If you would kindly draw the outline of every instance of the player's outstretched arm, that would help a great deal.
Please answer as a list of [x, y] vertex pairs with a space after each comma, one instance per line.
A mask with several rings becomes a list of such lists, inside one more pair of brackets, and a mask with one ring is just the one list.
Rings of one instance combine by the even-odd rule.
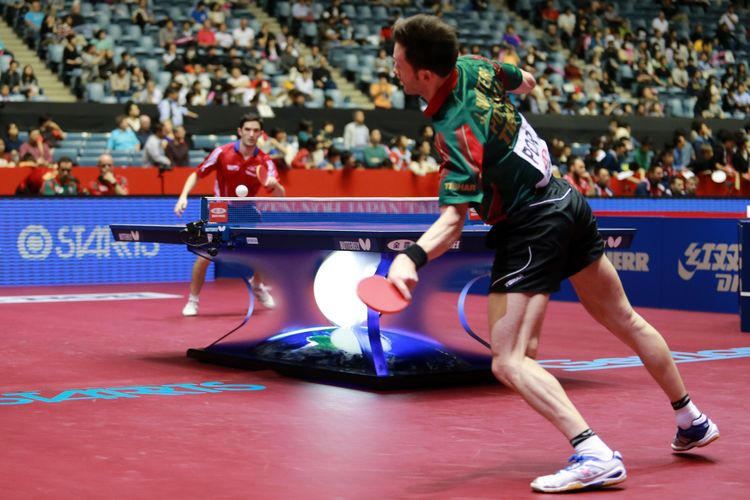
[[519, 68], [522, 74], [523, 79], [521, 84], [517, 88], [510, 91], [511, 93], [516, 94], [526, 94], [530, 92], [536, 85], [536, 81], [534, 75], [526, 71]]
[[188, 203], [188, 197], [197, 182], [197, 172], [192, 172], [186, 180], [181, 193], [175, 206], [174, 211], [176, 215], [181, 216], [184, 212], [187, 207]]
[[[460, 238], [469, 204], [460, 204], [458, 205], [445, 205], [441, 207], [441, 215], [421, 237], [417, 242], [427, 255], [429, 260], [435, 259], [447, 251]], [[411, 300], [411, 292], [418, 283], [417, 269], [415, 263], [407, 255], [401, 254], [394, 259], [389, 270], [388, 279], [392, 282], [405, 298]]]

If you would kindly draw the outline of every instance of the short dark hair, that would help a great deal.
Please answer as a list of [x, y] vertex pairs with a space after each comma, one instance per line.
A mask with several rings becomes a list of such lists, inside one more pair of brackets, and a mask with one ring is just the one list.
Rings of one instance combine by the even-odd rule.
[[75, 162], [68, 156], [61, 156], [58, 160], [58, 165], [62, 163], [71, 163], [72, 166]]
[[408, 18], [398, 20], [393, 27], [393, 39], [404, 48], [407, 61], [417, 70], [422, 69], [429, 70], [443, 77], [447, 76], [454, 70], [459, 51], [459, 47], [456, 29], [437, 17], [423, 14], [418, 14]]
[[262, 119], [258, 114], [254, 113], [245, 113], [241, 118], [238, 125], [238, 128], [243, 128], [244, 124], [249, 121], [255, 121], [259, 123], [262, 131], [263, 129], [263, 123]]

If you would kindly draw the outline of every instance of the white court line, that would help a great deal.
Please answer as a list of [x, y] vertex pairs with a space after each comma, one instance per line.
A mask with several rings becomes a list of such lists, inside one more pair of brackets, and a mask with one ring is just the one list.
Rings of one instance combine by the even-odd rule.
[[69, 302], [100, 301], [127, 300], [141, 300], [162, 299], [181, 298], [183, 295], [179, 295], [151, 292], [126, 292], [122, 293], [98, 293], [76, 294], [36, 295], [0, 296], [0, 305], [5, 304], [34, 303]]

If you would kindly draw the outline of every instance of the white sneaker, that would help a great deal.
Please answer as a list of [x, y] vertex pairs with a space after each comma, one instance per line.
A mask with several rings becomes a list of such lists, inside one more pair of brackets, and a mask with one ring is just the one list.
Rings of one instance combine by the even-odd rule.
[[536, 478], [531, 484], [532, 490], [540, 492], [555, 493], [587, 488], [599, 488], [618, 484], [626, 480], [627, 474], [620, 453], [615, 451], [611, 460], [601, 460], [591, 457], [578, 455], [574, 455], [568, 460], [573, 464], [553, 474]]
[[182, 310], [182, 316], [196, 316], [198, 313], [198, 302], [193, 300], [189, 300]]
[[264, 284], [260, 284], [252, 288], [255, 296], [260, 304], [266, 308], [271, 309], [275, 308], [276, 303], [269, 291], [271, 289]]

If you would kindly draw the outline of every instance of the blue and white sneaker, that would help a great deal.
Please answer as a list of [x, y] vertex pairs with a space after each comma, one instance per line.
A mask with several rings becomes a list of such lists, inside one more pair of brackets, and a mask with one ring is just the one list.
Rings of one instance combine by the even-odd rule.
[[[677, 452], [682, 452], [687, 451], [695, 447], [701, 447], [705, 446], [719, 438], [720, 434], [717, 426], [706, 416], [702, 415], [693, 421], [693, 425], [687, 429], [678, 428], [676, 435], [671, 445], [672, 449]], [[702, 420], [700, 423], [694, 423]]]
[[553, 474], [536, 478], [531, 484], [531, 488], [535, 491], [549, 493], [555, 493], [575, 490], [600, 488], [619, 484], [626, 480], [627, 474], [620, 453], [615, 451], [611, 460], [602, 460], [588, 456], [574, 455], [568, 460], [572, 464]]

